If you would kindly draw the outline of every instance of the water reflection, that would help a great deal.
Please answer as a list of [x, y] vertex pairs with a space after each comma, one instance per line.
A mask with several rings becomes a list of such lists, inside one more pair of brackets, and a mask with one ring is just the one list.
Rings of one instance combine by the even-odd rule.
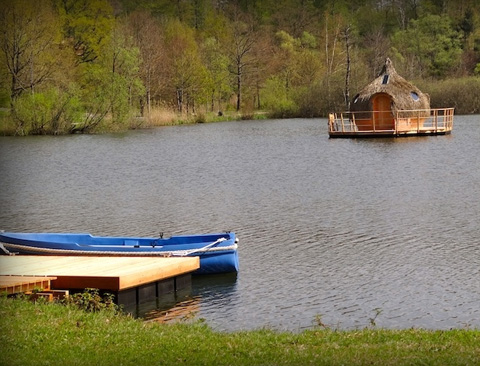
[[237, 273], [228, 273], [226, 274], [192, 276], [192, 292], [193, 296], [200, 296], [207, 301], [223, 301], [228, 304], [236, 295], [237, 287]]
[[178, 302], [170, 306], [158, 304], [151, 310], [145, 313], [142, 317], [146, 321], [154, 321], [160, 323], [185, 322], [196, 319], [199, 311], [201, 299], [200, 297], [193, 297]]
[[167, 323], [175, 321], [186, 321], [196, 319], [202, 319], [203, 312], [208, 312], [209, 306], [227, 308], [235, 296], [237, 276], [235, 273], [228, 274], [192, 276], [192, 286], [177, 292], [165, 294], [153, 301], [143, 303], [133, 309], [124, 309], [129, 312], [148, 321], [154, 321], [163, 323]]

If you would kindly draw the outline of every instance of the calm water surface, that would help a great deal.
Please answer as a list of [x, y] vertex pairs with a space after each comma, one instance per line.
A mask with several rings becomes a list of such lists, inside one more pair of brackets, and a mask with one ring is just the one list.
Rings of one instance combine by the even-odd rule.
[[227, 331], [266, 328], [297, 331], [314, 326], [317, 315], [326, 325], [341, 329], [363, 328], [370, 325], [373, 318], [378, 326], [388, 328], [422, 327], [432, 329], [480, 327], [480, 116], [456, 116], [453, 135], [391, 139], [328, 139], [325, 119], [248, 121], [169, 127], [113, 135], [13, 138], [0, 136], [0, 228], [13, 231], [88, 232], [96, 235], [147, 236], [199, 233], [232, 230], [240, 237], [240, 273], [236, 276], [194, 277], [192, 292], [175, 299], [187, 300], [198, 318], [204, 318], [213, 329]]

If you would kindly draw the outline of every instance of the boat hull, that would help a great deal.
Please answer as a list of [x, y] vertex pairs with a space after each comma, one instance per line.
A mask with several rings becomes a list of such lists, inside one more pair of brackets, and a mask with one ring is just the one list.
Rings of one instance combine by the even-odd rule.
[[233, 232], [209, 234], [177, 236], [166, 238], [118, 237], [101, 237], [88, 234], [60, 233], [24, 233], [2, 232], [0, 236], [0, 241], [7, 250], [12, 253], [35, 255], [66, 255], [115, 256], [157, 256], [164, 257], [175, 256], [179, 257], [186, 256], [198, 256], [200, 260], [200, 267], [194, 274], [205, 274], [239, 272], [239, 263], [237, 245], [238, 240]]

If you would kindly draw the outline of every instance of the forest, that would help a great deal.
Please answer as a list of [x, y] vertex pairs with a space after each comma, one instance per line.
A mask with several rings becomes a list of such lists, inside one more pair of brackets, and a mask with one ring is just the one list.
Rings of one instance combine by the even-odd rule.
[[457, 114], [480, 113], [480, 1], [476, 0], [64, 0], [0, 0], [0, 135], [89, 133], [145, 128], [157, 125], [231, 119], [307, 117], [324, 117], [330, 112], [347, 110], [351, 96], [377, 76], [387, 56], [391, 59], [398, 73], [430, 95], [432, 107], [455, 107]]

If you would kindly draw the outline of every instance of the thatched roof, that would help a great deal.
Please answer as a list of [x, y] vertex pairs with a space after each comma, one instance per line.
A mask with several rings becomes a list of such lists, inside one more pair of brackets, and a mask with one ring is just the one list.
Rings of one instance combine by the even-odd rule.
[[371, 97], [379, 93], [387, 93], [392, 99], [392, 112], [396, 112], [400, 110], [415, 110], [424, 109], [428, 111], [430, 108], [430, 99], [428, 94], [422, 93], [419, 89], [399, 75], [394, 68], [391, 60], [387, 58], [384, 66], [378, 77], [361, 90], [359, 94], [355, 96], [351, 103], [350, 108], [351, 111], [372, 111], [372, 106]]

